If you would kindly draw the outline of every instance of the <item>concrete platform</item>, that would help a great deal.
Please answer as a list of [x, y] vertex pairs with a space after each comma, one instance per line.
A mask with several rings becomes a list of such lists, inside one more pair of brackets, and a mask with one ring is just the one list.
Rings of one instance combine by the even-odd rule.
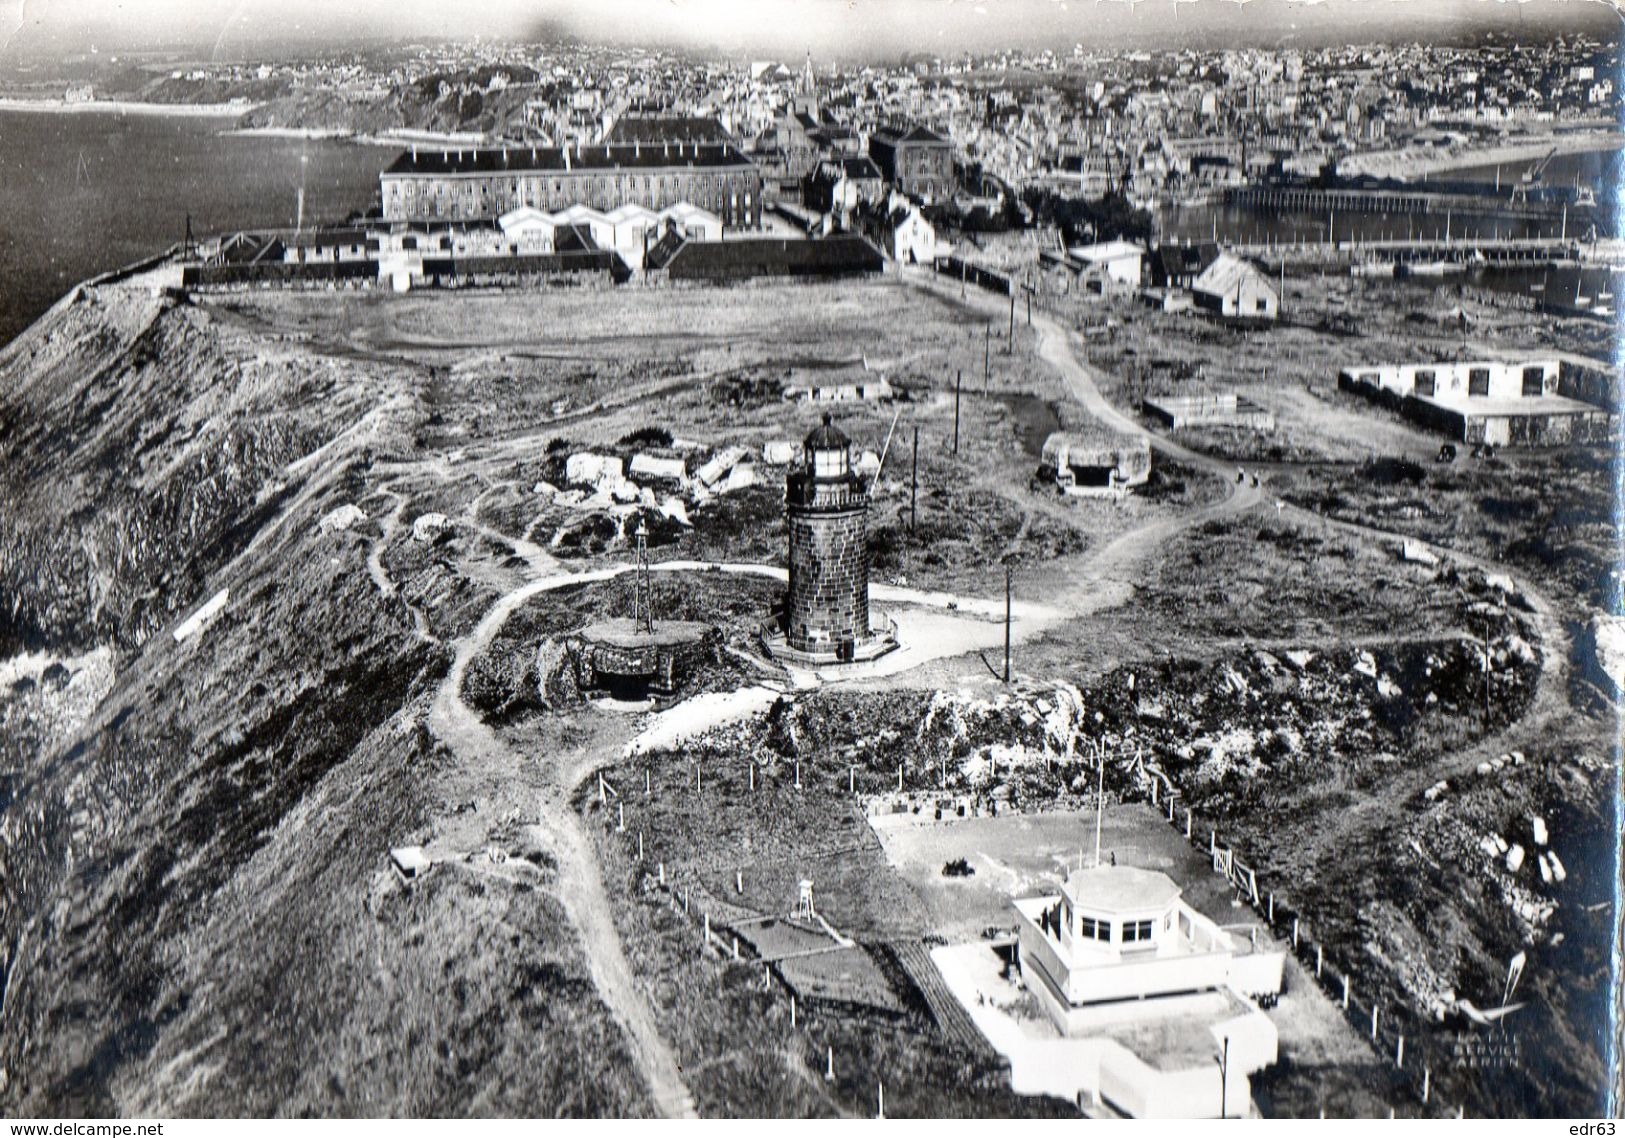
[[643, 647], [673, 647], [697, 642], [703, 639], [712, 626], [698, 622], [662, 621], [654, 623], [652, 632], [638, 631], [631, 619], [617, 618], [584, 627], [575, 635], [585, 642], [627, 649]]
[[[1077, 1101], [1087, 1114], [1200, 1119], [1253, 1115], [1249, 1074], [1261, 1065], [1251, 1052], [1272, 1052], [1276, 1033], [1267, 1017], [1247, 1002], [1222, 991], [1118, 1005], [1103, 1015], [1097, 1031], [1086, 1038], [1063, 1038], [1032, 997], [1017, 981], [1004, 979], [1002, 960], [993, 944], [982, 942], [939, 947], [930, 954], [946, 985], [989, 1041], [1010, 1063], [1012, 1089], [1022, 1094], [1048, 1094]], [[1221, 1068], [1222, 1038], [1233, 1038], [1228, 1069]]]
[[660, 621], [647, 630], [639, 629], [631, 619], [612, 619], [585, 627], [566, 640], [566, 647], [575, 665], [577, 681], [583, 690], [602, 688], [644, 687], [654, 692], [669, 694], [680, 688], [687, 674], [710, 653], [720, 636], [712, 626], [699, 622]]
[[790, 646], [785, 631], [773, 625], [764, 626], [760, 636], [763, 647], [774, 660], [786, 665], [806, 670], [838, 668], [871, 662], [895, 650], [899, 645], [896, 624], [882, 613], [872, 612], [869, 636], [852, 644], [850, 656], [843, 656], [834, 651], [807, 651]]

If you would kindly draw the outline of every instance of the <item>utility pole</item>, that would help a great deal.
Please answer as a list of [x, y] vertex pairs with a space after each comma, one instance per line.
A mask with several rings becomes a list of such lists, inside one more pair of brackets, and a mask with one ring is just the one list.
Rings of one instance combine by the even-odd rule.
[[1012, 567], [1007, 563], [1006, 568], [1006, 603], [1004, 641], [1004, 659], [1003, 682], [1008, 685], [1011, 679], [1011, 632], [1012, 610]]
[[911, 474], [910, 515], [909, 530], [913, 532], [917, 523], [918, 454], [919, 438], [919, 429], [916, 425], [913, 430], [913, 452]]
[[986, 324], [984, 328], [984, 396], [989, 392], [991, 324]]
[[1222, 1040], [1222, 1049], [1220, 1066], [1221, 1072], [1221, 1106], [1220, 1119], [1226, 1118], [1227, 1112], [1228, 1053], [1229, 1038], [1226, 1034]]
[[955, 398], [954, 409], [954, 423], [953, 452], [956, 457], [959, 453], [960, 415], [962, 370], [956, 370]]
[[646, 545], [647, 531], [640, 517], [636, 535], [636, 566], [634, 580], [633, 619], [634, 633], [653, 635], [652, 602], [652, 586]]
[[1100, 856], [1102, 833], [1102, 820], [1104, 804], [1104, 792], [1103, 788], [1104, 770], [1104, 741], [1099, 746], [1098, 756], [1097, 793], [1097, 813], [1095, 835], [1094, 865], [1097, 869], [1100, 865]]

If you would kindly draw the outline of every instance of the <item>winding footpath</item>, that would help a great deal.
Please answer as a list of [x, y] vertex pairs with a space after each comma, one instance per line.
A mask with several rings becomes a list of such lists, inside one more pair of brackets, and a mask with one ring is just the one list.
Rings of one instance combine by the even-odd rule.
[[[557, 865], [556, 893], [580, 939], [582, 952], [600, 997], [623, 1031], [660, 1114], [667, 1117], [695, 1117], [696, 1110], [677, 1061], [660, 1034], [647, 1002], [642, 998], [611, 915], [613, 911], [595, 855], [581, 821], [568, 802], [571, 788], [557, 778], [548, 778], [539, 794], [537, 830]], [[548, 578], [515, 590], [499, 600], [469, 635], [456, 642], [454, 660], [438, 690], [428, 717], [428, 729], [460, 759], [486, 768], [520, 769], [522, 759], [488, 727], [462, 699], [463, 680], [471, 661], [489, 644], [515, 609], [536, 594], [576, 582], [571, 579]]]
[[[1330, 518], [1311, 510], [1282, 503], [1281, 514], [1304, 528], [1334, 531], [1369, 545], [1380, 545], [1392, 550], [1407, 542], [1427, 548], [1445, 564], [1511, 579], [1535, 629], [1540, 655], [1540, 667], [1531, 704], [1516, 722], [1462, 750], [1443, 754], [1429, 764], [1410, 767], [1396, 777], [1387, 794], [1364, 798], [1356, 807], [1338, 814], [1330, 823], [1339, 834], [1350, 834], [1382, 822], [1398, 803], [1412, 801], [1434, 782], [1468, 773], [1483, 759], [1539, 741], [1569, 715], [1567, 692], [1571, 640], [1552, 600], [1525, 576], [1500, 563], [1391, 531]], [[1147, 439], [1156, 452], [1224, 480], [1230, 491], [1221, 502], [1128, 531], [1093, 554], [1085, 562], [1090, 575], [1130, 585], [1141, 578], [1138, 569], [1145, 559], [1178, 533], [1210, 518], [1239, 514], [1265, 502], [1269, 465], [1257, 467], [1263, 474], [1261, 486], [1235, 481], [1236, 463], [1193, 451], [1149, 430], [1110, 403], [1102, 393], [1092, 370], [1074, 357], [1065, 330], [1050, 317], [1034, 311], [1031, 323], [1039, 338], [1038, 355], [1057, 370], [1070, 393], [1086, 411], [1115, 430]], [[902, 275], [907, 284], [1003, 318], [1002, 299], [975, 289], [962, 300], [946, 282], [923, 270], [905, 270]]]
[[[697, 1110], [677, 1059], [662, 1036], [625, 955], [597, 858], [581, 819], [569, 802], [577, 786], [616, 756], [586, 756], [570, 765], [542, 762], [537, 831], [558, 863], [557, 896], [576, 930], [599, 995], [624, 1032], [659, 1112], [668, 1117], [693, 1117]], [[1092, 583], [1062, 601], [1072, 616], [1126, 603], [1145, 560], [1177, 534], [1208, 519], [1241, 514], [1264, 502], [1263, 487], [1233, 479], [1235, 464], [1188, 449], [1143, 427], [1107, 401], [1089, 368], [1074, 358], [1065, 331], [1049, 317], [1035, 312], [1031, 322], [1039, 337], [1038, 356], [1055, 368], [1076, 401], [1095, 418], [1124, 433], [1146, 438], [1159, 453], [1222, 480], [1229, 489], [1221, 501], [1129, 530], [1090, 555], [1085, 562]], [[465, 702], [461, 691], [468, 667], [493, 641], [513, 613], [533, 597], [559, 589], [611, 580], [633, 569], [627, 564], [576, 572], [556, 572], [557, 562], [526, 538], [517, 543], [468, 517], [476, 530], [514, 545], [533, 573], [544, 574], [498, 597], [472, 631], [453, 643], [454, 660], [437, 691], [427, 721], [432, 734], [462, 760], [485, 769], [520, 769], [522, 760]], [[1508, 738], [1532, 738], [1565, 709], [1567, 642], [1550, 601], [1526, 580], [1514, 578], [1539, 632], [1542, 660], [1534, 705], [1521, 721], [1467, 751], [1403, 774], [1397, 787], [1406, 798], [1442, 776], [1474, 765], [1481, 754], [1505, 748]], [[974, 616], [1002, 616], [1003, 602], [876, 585], [875, 598], [907, 604], [960, 610]], [[1295, 506], [1284, 511], [1302, 524], [1337, 529], [1363, 541], [1397, 545], [1405, 535], [1331, 520]], [[767, 565], [673, 561], [650, 566], [656, 572], [718, 571], [784, 580], [785, 569]], [[1343, 832], [1374, 824], [1372, 810], [1391, 810], [1395, 797], [1346, 812], [1333, 823]], [[1506, 568], [1446, 548], [1434, 551], [1461, 566], [1508, 575]], [[950, 291], [927, 273], [904, 270], [906, 284], [943, 296]], [[962, 304], [1003, 310], [995, 298], [979, 296]], [[370, 563], [381, 590], [393, 588], [377, 563]], [[398, 505], [386, 530], [399, 521]]]

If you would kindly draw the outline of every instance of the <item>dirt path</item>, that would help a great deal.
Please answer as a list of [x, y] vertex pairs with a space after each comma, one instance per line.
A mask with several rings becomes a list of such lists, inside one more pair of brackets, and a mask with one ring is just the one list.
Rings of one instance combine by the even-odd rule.
[[[544, 784], [538, 796], [537, 834], [557, 860], [557, 895], [582, 941], [582, 950], [599, 995], [625, 1033], [660, 1113], [667, 1117], [693, 1117], [697, 1112], [674, 1055], [660, 1035], [648, 1005], [641, 997], [611, 915], [612, 910], [596, 858], [568, 798], [573, 786], [543, 763]], [[512, 591], [497, 602], [469, 635], [456, 642], [454, 661], [438, 690], [428, 718], [429, 730], [464, 762], [485, 769], [519, 769], [522, 761], [462, 700], [461, 689], [468, 664], [489, 644], [515, 609], [548, 586], [563, 587], [551, 577]]]
[[[580, 937], [599, 994], [625, 1032], [660, 1111], [667, 1116], [693, 1116], [696, 1110], [676, 1059], [661, 1036], [647, 1003], [641, 997], [613, 920], [598, 862], [570, 800], [576, 786], [618, 756], [583, 754], [571, 762], [541, 763], [536, 834], [558, 861], [558, 896]], [[462, 686], [469, 664], [492, 642], [515, 610], [537, 595], [577, 585], [606, 581], [631, 571], [633, 566], [619, 565], [540, 577], [506, 593], [491, 606], [471, 633], [455, 642], [454, 662], [438, 689], [427, 720], [430, 731], [470, 769], [519, 771], [523, 760], [462, 700]], [[876, 595], [922, 606], [952, 608], [978, 615], [1002, 614], [1002, 602], [878, 586]], [[716, 571], [783, 579], [785, 571], [775, 566], [677, 561], [651, 567], [659, 572]]]
[[[1250, 480], [1236, 481], [1236, 465], [1188, 449], [1149, 430], [1110, 403], [1102, 393], [1092, 369], [1078, 361], [1070, 347], [1065, 330], [1049, 317], [1034, 311], [1032, 325], [1039, 337], [1038, 356], [1057, 370], [1071, 396], [1095, 419], [1123, 434], [1145, 438], [1157, 452], [1222, 480], [1229, 489], [1224, 499], [1190, 512], [1135, 528], [1090, 554], [1084, 562], [1087, 571], [1079, 585], [1081, 595], [1066, 599], [1073, 611], [1092, 612], [1108, 606], [1110, 597], [1126, 603], [1129, 595], [1122, 589], [1109, 589], [1106, 584], [1130, 585], [1142, 579], [1139, 570], [1145, 559], [1182, 531], [1210, 519], [1242, 513], [1263, 501], [1263, 491]], [[914, 286], [958, 299], [953, 290], [927, 273], [906, 273], [904, 279]], [[997, 300], [977, 293], [962, 302], [1002, 310]]]
[[[1366, 544], [1379, 544], [1392, 549], [1407, 541], [1427, 547], [1439, 557], [1460, 567], [1509, 577], [1530, 609], [1542, 656], [1534, 700], [1521, 720], [1470, 748], [1405, 772], [1394, 786], [1404, 802], [1434, 782], [1475, 767], [1482, 758], [1538, 739], [1549, 724], [1568, 714], [1567, 688], [1570, 641], [1550, 599], [1526, 578], [1497, 563], [1463, 552], [1418, 541], [1399, 533], [1331, 519], [1296, 506], [1283, 506], [1280, 514], [1305, 528], [1334, 529]], [[1091, 368], [1076, 360], [1063, 329], [1050, 318], [1035, 312], [1031, 321], [1039, 336], [1039, 356], [1058, 370], [1071, 393], [1090, 414], [1116, 430], [1148, 439], [1155, 451], [1225, 480], [1230, 489], [1226, 498], [1216, 504], [1132, 530], [1091, 555], [1085, 562], [1092, 575], [1130, 584], [1140, 579], [1139, 565], [1178, 532], [1209, 518], [1238, 514], [1274, 499], [1267, 497], [1267, 466], [1260, 486], [1253, 486], [1251, 476], [1241, 483], [1235, 480], [1237, 464], [1193, 451], [1148, 430], [1106, 400]], [[1394, 795], [1384, 794], [1380, 805], [1372, 798], [1335, 819], [1340, 833], [1366, 821], [1372, 810], [1392, 810]], [[927, 274], [910, 273], [904, 278], [918, 287], [945, 294], [953, 292]], [[974, 294], [969, 302], [1002, 312], [998, 298]], [[1100, 608], [1096, 593], [1087, 608]], [[1093, 593], [1094, 583], [1084, 585]]]
[[1414, 800], [1427, 787], [1441, 779], [1452, 778], [1474, 769], [1479, 762], [1510, 750], [1539, 744], [1553, 724], [1559, 724], [1571, 714], [1568, 699], [1568, 668], [1572, 645], [1551, 600], [1524, 578], [1516, 576], [1502, 564], [1397, 534], [1331, 519], [1298, 507], [1289, 507], [1283, 512], [1305, 528], [1331, 529], [1363, 540], [1395, 545], [1404, 540], [1424, 546], [1441, 559], [1465, 568], [1510, 578], [1527, 607], [1537, 633], [1540, 667], [1531, 704], [1519, 719], [1468, 748], [1444, 754], [1431, 763], [1406, 769], [1390, 782], [1381, 796], [1366, 796], [1328, 821], [1335, 835], [1343, 835], [1369, 825], [1374, 828], [1392, 821], [1396, 804]]

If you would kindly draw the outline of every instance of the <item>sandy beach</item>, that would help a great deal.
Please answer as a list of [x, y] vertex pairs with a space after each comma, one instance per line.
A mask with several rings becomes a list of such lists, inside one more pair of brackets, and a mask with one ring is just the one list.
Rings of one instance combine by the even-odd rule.
[[1350, 156], [1339, 163], [1339, 173], [1345, 176], [1365, 175], [1407, 181], [1460, 169], [1539, 159], [1554, 148], [1561, 154], [1616, 149], [1625, 146], [1625, 137], [1617, 132], [1599, 130], [1570, 135], [1558, 135], [1521, 139], [1497, 146], [1446, 150], [1416, 149], [1380, 151]]
[[251, 137], [309, 139], [350, 139], [359, 137], [351, 131], [340, 128], [255, 127], [242, 127], [224, 130], [219, 133], [236, 136]]
[[246, 127], [221, 130], [220, 134], [247, 137], [284, 138], [351, 142], [355, 144], [400, 149], [411, 145], [448, 147], [470, 147], [484, 145], [484, 137], [467, 134], [446, 134], [405, 129], [375, 133], [359, 132], [341, 128]]
[[106, 113], [155, 115], [179, 117], [236, 117], [254, 109], [255, 104], [248, 103], [206, 104], [168, 104], [125, 101], [99, 100], [70, 102], [60, 99], [37, 99], [0, 97], [0, 111], [59, 114]]

